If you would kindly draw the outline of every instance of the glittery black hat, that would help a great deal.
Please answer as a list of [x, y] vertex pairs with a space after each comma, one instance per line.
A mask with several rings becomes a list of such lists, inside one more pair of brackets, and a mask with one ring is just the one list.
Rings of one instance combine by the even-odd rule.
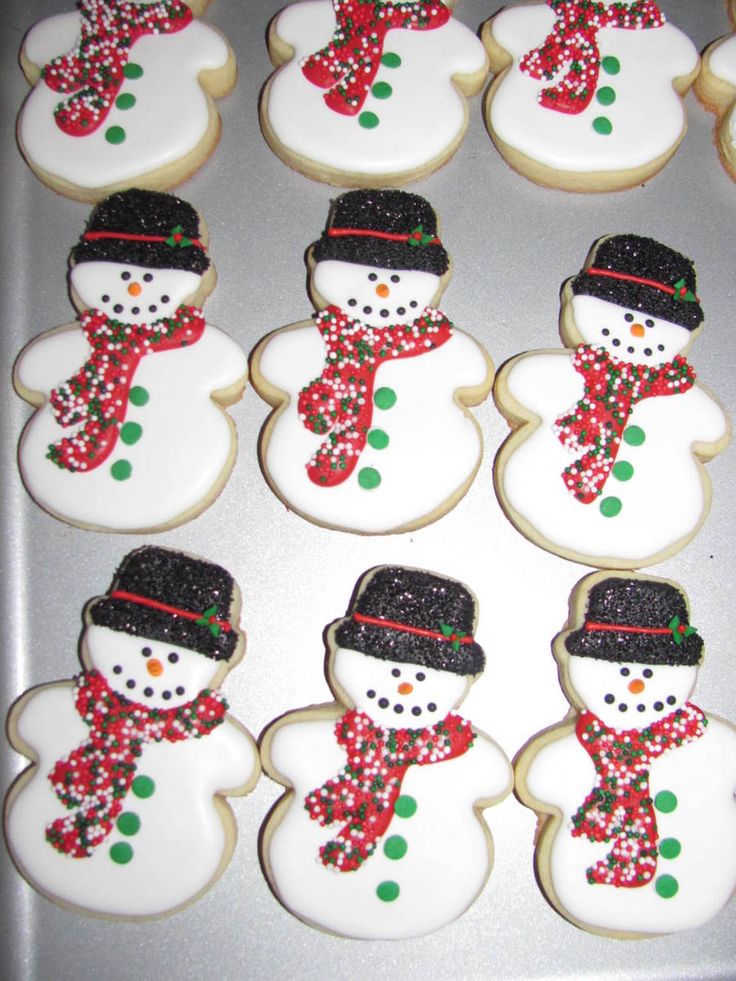
[[89, 261], [104, 261], [129, 264], [158, 269], [177, 269], [203, 274], [211, 264], [200, 238], [201, 233], [198, 214], [189, 203], [173, 195], [138, 189], [130, 189], [112, 195], [100, 202], [92, 212], [85, 232], [71, 254], [74, 263]]
[[316, 261], [337, 260], [388, 269], [425, 271], [440, 276], [448, 270], [449, 258], [437, 235], [437, 218], [430, 204], [420, 196], [395, 189], [350, 191], [340, 196], [333, 204], [325, 231], [314, 247], [313, 256]]
[[565, 647], [570, 654], [612, 661], [648, 664], [691, 665], [699, 663], [702, 655], [703, 640], [690, 624], [686, 600], [680, 590], [671, 583], [651, 579], [611, 577], [600, 581], [590, 588], [584, 623], [565, 638]]
[[380, 567], [364, 573], [359, 582], [351, 613], [337, 624], [334, 638], [340, 647], [349, 648], [380, 659], [413, 664], [463, 675], [477, 675], [483, 670], [485, 659], [483, 651], [473, 638], [476, 616], [476, 601], [470, 591], [460, 582], [420, 570], [401, 567]]
[[696, 273], [690, 260], [681, 254], [651, 239], [630, 234], [607, 236], [597, 242], [584, 270], [570, 281], [573, 293], [593, 296], [637, 311], [675, 323], [691, 331], [696, 329], [703, 321], [703, 312], [696, 294]]
[[147, 546], [128, 554], [119, 568], [108, 594], [91, 602], [86, 611], [91, 623], [133, 635], [162, 641], [193, 650], [217, 660], [229, 659], [237, 646], [239, 635], [237, 622], [231, 622], [235, 585], [232, 576], [221, 566], [176, 551], [157, 547]]

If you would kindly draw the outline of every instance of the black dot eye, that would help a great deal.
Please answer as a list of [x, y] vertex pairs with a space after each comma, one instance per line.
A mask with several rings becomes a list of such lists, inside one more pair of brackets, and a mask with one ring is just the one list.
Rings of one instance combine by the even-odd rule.
[[630, 669], [626, 667], [622, 667], [624, 668], [621, 668], [620, 673], [622, 676], [627, 677], [630, 675]]
[[391, 673], [393, 677], [398, 677], [402, 674], [401, 673], [400, 669], [396, 668], [392, 669]]
[[127, 271], [126, 271], [121, 274], [121, 279], [125, 281], [127, 281], [131, 279], [131, 273]]
[[630, 323], [634, 321], [634, 316], [632, 313], [628, 313], [626, 314], [625, 315], [625, 320]]
[[417, 681], [421, 681], [425, 680], [426, 675], [422, 672], [418, 672], [415, 677]]
[[152, 648], [146, 646], [146, 647], [142, 648], [141, 653], [143, 656], [147, 658], [151, 656], [152, 652]]
[[366, 695], [369, 699], [371, 699], [375, 698], [376, 693], [374, 689], [371, 689], [367, 690]]
[[614, 695], [609, 693], [605, 695], [604, 700], [607, 704], [612, 704], [615, 700], [615, 699]]
[[642, 673], [644, 678], [650, 679], [653, 675], [653, 671], [651, 669], [647, 668], [648, 669], [644, 669]]
[[655, 323], [652, 319], [649, 319], [645, 320], [645, 326], [649, 328], [652, 328], [655, 324]]
[[147, 697], [152, 697], [154, 693], [152, 688], [150, 687], [146, 687], [143, 692], [143, 694]]
[[150, 273], [145, 273], [143, 277], [144, 282], [149, 283], [153, 280], [154, 276]]
[[427, 706], [427, 710], [430, 712], [434, 712], [437, 710], [437, 706], [434, 702], [430, 702]]
[[179, 660], [179, 655], [175, 652], [171, 652], [168, 656], [168, 661], [173, 664], [177, 663]]
[[373, 282], [377, 280], [378, 278], [377, 274], [375, 273], [370, 273], [368, 276], [369, 281]]
[[398, 283], [400, 280], [400, 276], [396, 274], [392, 274], [390, 278], [392, 283]]

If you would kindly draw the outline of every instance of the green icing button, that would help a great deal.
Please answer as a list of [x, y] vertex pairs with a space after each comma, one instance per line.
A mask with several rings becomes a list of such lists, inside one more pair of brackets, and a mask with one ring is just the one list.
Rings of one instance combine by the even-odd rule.
[[386, 840], [383, 847], [384, 853], [389, 859], [398, 860], [404, 857], [407, 851], [408, 847], [406, 840], [400, 835], [393, 835]]
[[379, 123], [379, 117], [374, 113], [370, 111], [364, 111], [359, 115], [358, 120], [360, 126], [366, 129], [372, 129], [377, 127]]
[[679, 885], [676, 878], [667, 874], [665, 874], [658, 877], [655, 882], [655, 890], [659, 896], [666, 899], [674, 897], [678, 891]]
[[402, 60], [398, 54], [394, 52], [385, 52], [381, 58], [381, 64], [390, 68], [396, 68], [400, 67]]
[[606, 56], [601, 60], [601, 65], [606, 74], [615, 75], [620, 71], [620, 61], [614, 56]]
[[131, 788], [134, 795], [142, 799], [151, 797], [155, 791], [155, 783], [153, 779], [147, 776], [142, 775], [135, 777], [132, 783]]
[[111, 477], [118, 481], [124, 481], [130, 478], [132, 471], [132, 464], [127, 460], [122, 459], [115, 461], [110, 468]]
[[111, 846], [109, 853], [111, 860], [117, 864], [124, 865], [130, 862], [133, 857], [133, 850], [130, 844], [126, 842], [117, 842]]
[[603, 86], [597, 91], [596, 95], [597, 101], [604, 106], [609, 106], [616, 101], [616, 92], [611, 86]]
[[139, 407], [146, 405], [150, 397], [149, 392], [143, 386], [133, 386], [129, 392], [129, 399], [132, 404]]
[[105, 132], [105, 137], [108, 142], [114, 145], [122, 144], [126, 138], [125, 130], [121, 127], [116, 125], [108, 128]]
[[363, 467], [358, 473], [358, 481], [361, 488], [369, 490], [374, 489], [380, 485], [381, 481], [380, 473], [374, 468], [370, 467]]
[[387, 410], [393, 407], [397, 400], [397, 396], [394, 390], [388, 387], [383, 387], [376, 390], [374, 394], [374, 402], [377, 408], [383, 410]]
[[133, 812], [127, 811], [119, 815], [116, 823], [117, 829], [123, 834], [127, 836], [132, 836], [138, 833], [140, 829], [141, 823], [139, 816]]
[[416, 799], [409, 795], [400, 795], [397, 799], [394, 805], [394, 811], [396, 815], [402, 818], [410, 818], [416, 813], [417, 807]]
[[385, 449], [389, 443], [389, 435], [380, 429], [371, 429], [367, 436], [367, 441], [372, 448], [379, 450]]
[[384, 902], [391, 902], [397, 899], [400, 891], [399, 886], [397, 883], [390, 880], [386, 880], [377, 886], [376, 891], [378, 898]]
[[127, 445], [132, 445], [138, 441], [142, 434], [142, 426], [135, 422], [125, 422], [121, 428], [120, 433], [121, 440]]
[[605, 517], [614, 517], [618, 515], [622, 509], [622, 502], [616, 497], [607, 497], [602, 500], [599, 506], [601, 514]]
[[676, 795], [670, 791], [665, 790], [659, 792], [654, 799], [654, 805], [657, 810], [663, 813], [671, 813], [677, 808], [678, 802]]
[[123, 69], [123, 75], [128, 79], [139, 79], [143, 74], [143, 69], [139, 64], [132, 62], [128, 62]]
[[612, 471], [615, 478], [621, 481], [626, 481], [630, 480], [634, 473], [634, 469], [631, 463], [627, 461], [619, 461], [614, 464]]
[[681, 851], [681, 844], [677, 838], [665, 838], [659, 844], [659, 854], [666, 859], [674, 859], [678, 857]]
[[645, 442], [646, 436], [644, 430], [634, 424], [624, 429], [623, 438], [626, 443], [631, 446], [640, 446]]
[[115, 101], [115, 106], [121, 110], [127, 110], [132, 108], [136, 103], [136, 97], [129, 93], [120, 94]]
[[612, 123], [607, 117], [599, 116], [594, 119], [592, 124], [595, 131], [596, 132], [601, 135], [610, 135], [613, 129]]
[[385, 82], [381, 81], [376, 83], [371, 90], [373, 96], [378, 99], [387, 99], [392, 95], [393, 91], [392, 86]]

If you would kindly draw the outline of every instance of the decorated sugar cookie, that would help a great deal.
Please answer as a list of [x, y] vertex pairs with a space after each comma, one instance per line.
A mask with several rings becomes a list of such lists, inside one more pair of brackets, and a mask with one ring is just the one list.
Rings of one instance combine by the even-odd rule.
[[38, 23], [26, 36], [21, 53], [21, 65], [33, 88], [22, 108], [18, 122], [18, 142], [34, 173], [55, 191], [83, 201], [96, 201], [115, 191], [132, 186], [165, 190], [189, 178], [204, 162], [218, 143], [221, 125], [213, 99], [226, 95], [235, 84], [236, 68], [233, 53], [223, 36], [194, 17], [206, 8], [210, 0], [78, 0], [78, 10], [52, 16]]
[[729, 174], [736, 179], [736, 34], [732, 34], [712, 43], [704, 52], [702, 69], [696, 81], [695, 92], [703, 104], [717, 114], [716, 143], [722, 161]]
[[197, 898], [224, 871], [234, 847], [237, 830], [223, 797], [248, 793], [261, 772], [253, 738], [227, 711], [229, 705], [217, 686], [243, 655], [244, 638], [237, 625], [241, 598], [236, 584], [223, 567], [175, 551], [146, 546], [126, 556], [108, 593], [87, 605], [82, 643], [82, 671], [75, 681], [47, 684], [27, 692], [10, 711], [9, 728], [12, 744], [33, 762], [12, 787], [6, 803], [6, 838], [19, 870], [38, 890], [62, 905], [111, 917], [138, 918], [168, 913]]
[[261, 103], [261, 126], [269, 146], [288, 166], [315, 179], [345, 186], [388, 186], [419, 179], [443, 165], [459, 147], [467, 125], [466, 98], [481, 90], [488, 66], [483, 46], [473, 32], [453, 17], [454, 0], [411, 0], [395, 3], [370, 0], [306, 0], [287, 7], [272, 23], [269, 33], [269, 53], [278, 70], [267, 83]]
[[77, 323], [45, 332], [27, 346], [16, 361], [14, 380], [17, 392], [37, 409], [22, 434], [19, 449], [20, 471], [28, 491], [43, 508], [58, 517], [83, 527], [115, 531], [156, 530], [178, 525], [202, 511], [218, 494], [232, 469], [236, 447], [234, 425], [221, 408], [239, 399], [248, 373], [244, 352], [218, 329], [206, 323], [201, 309], [189, 303], [203, 299], [211, 290], [216, 276], [206, 251], [205, 230], [195, 210], [180, 198], [155, 192], [132, 190], [111, 196], [94, 209], [86, 230], [72, 252], [71, 286], [73, 298], [82, 315]]
[[261, 447], [262, 463], [271, 486], [287, 505], [310, 520], [334, 528], [369, 533], [395, 532], [423, 525], [451, 509], [468, 488], [480, 463], [482, 443], [478, 426], [465, 407], [481, 403], [492, 384], [493, 368], [482, 347], [433, 306], [448, 278], [449, 258], [438, 235], [436, 214], [422, 197], [395, 190], [350, 191], [336, 200], [325, 231], [310, 255], [310, 286], [320, 312], [313, 319], [278, 330], [260, 343], [252, 361], [253, 385], [276, 410], [265, 427]]
[[698, 73], [699, 55], [691, 41], [667, 19], [659, 4], [651, 0], [623, 3], [612, 0], [547, 0], [543, 2], [508, 6], [489, 20], [481, 33], [496, 77], [485, 104], [486, 122], [495, 146], [511, 166], [529, 178], [544, 185], [574, 191], [604, 191], [633, 187], [655, 174], [675, 152], [687, 127], [682, 98]]
[[315, 926], [343, 936], [378, 939], [403, 938], [428, 933], [460, 916], [479, 894], [491, 870], [491, 838], [480, 811], [504, 798], [510, 790], [510, 767], [502, 750], [456, 711], [472, 683], [484, 669], [484, 653], [474, 637], [478, 608], [473, 594], [459, 582], [422, 570], [383, 566], [364, 573], [349, 613], [328, 629], [328, 680], [338, 700], [333, 704], [289, 713], [273, 724], [263, 736], [262, 753], [267, 772], [289, 789], [268, 818], [262, 843], [262, 857], [268, 878], [279, 899], [297, 916]]
[[723, 450], [730, 436], [730, 423], [718, 401], [699, 381], [686, 355], [704, 320], [693, 265], [688, 258], [651, 239], [628, 234], [607, 236], [596, 243], [581, 272], [568, 281], [563, 291], [561, 338], [575, 350], [530, 352], [514, 359], [499, 373], [496, 398], [514, 431], [499, 452], [495, 470], [496, 490], [506, 513], [523, 534], [542, 547], [577, 561], [614, 568], [635, 568], [660, 561], [685, 546], [701, 526], [709, 507], [710, 485], [702, 464]]
[[516, 769], [517, 788], [523, 802], [540, 813], [543, 823], [536, 845], [536, 868], [543, 891], [558, 911], [584, 930], [627, 937], [676, 932], [703, 925], [729, 901], [736, 887], [736, 727], [703, 711], [692, 698], [704, 641], [690, 621], [686, 598], [676, 583], [627, 573], [596, 573], [579, 582], [574, 593], [570, 626], [555, 640], [554, 649], [575, 717], [539, 735], [521, 752]]

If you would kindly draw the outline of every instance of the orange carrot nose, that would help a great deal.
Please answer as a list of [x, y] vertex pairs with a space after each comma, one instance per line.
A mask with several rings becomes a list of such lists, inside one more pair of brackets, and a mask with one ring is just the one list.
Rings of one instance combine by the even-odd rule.
[[628, 685], [628, 690], [633, 694], [638, 694], [642, 692], [645, 688], [645, 684], [642, 680], [638, 679], [633, 679]]
[[406, 683], [401, 683], [398, 687], [398, 692], [402, 695], [406, 695], [411, 694], [413, 690], [413, 686], [409, 683], [405, 682]]
[[130, 295], [136, 297], [141, 294], [142, 288], [140, 284], [136, 282], [131, 282], [127, 289], [127, 290]]
[[164, 669], [162, 663], [157, 659], [153, 658], [148, 661], [146, 665], [147, 670], [150, 675], [154, 677], [158, 677], [162, 674]]
[[638, 323], [633, 323], [630, 328], [630, 333], [635, 337], [639, 338], [643, 337], [645, 333], [645, 329], [643, 325]]
[[385, 284], [382, 283], [377, 286], [375, 291], [378, 296], [382, 298], [386, 298], [390, 295], [390, 291], [389, 287]]

